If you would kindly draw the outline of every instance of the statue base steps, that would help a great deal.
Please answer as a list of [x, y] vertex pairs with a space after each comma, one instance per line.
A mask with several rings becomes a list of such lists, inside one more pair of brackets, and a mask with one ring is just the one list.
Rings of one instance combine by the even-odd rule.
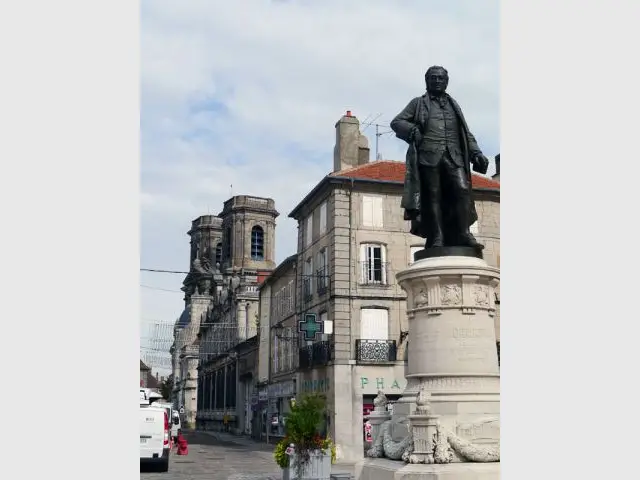
[[500, 463], [454, 463], [442, 465], [406, 464], [404, 462], [385, 459], [366, 459], [356, 465], [356, 480], [500, 480]]

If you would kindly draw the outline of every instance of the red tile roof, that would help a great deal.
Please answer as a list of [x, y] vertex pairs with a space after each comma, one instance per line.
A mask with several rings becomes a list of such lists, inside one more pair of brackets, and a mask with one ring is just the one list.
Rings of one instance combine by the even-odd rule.
[[[336, 172], [332, 172], [329, 176], [336, 177], [342, 177], [367, 180], [368, 179], [403, 183], [406, 170], [404, 162], [394, 161], [376, 161], [356, 167]], [[486, 188], [499, 190], [500, 183], [486, 177], [475, 174], [472, 175], [472, 184], [474, 188]]]

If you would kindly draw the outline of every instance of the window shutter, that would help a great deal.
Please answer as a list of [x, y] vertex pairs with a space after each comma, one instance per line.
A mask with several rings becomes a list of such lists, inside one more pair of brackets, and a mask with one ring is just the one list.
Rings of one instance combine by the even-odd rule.
[[371, 309], [361, 309], [360, 322], [360, 339], [369, 339], [370, 331], [370, 324], [371, 322], [370, 317]]
[[313, 216], [312, 214], [307, 218], [306, 225], [306, 246], [307, 246], [311, 245], [312, 239], [312, 230], [313, 220]]
[[388, 340], [388, 311], [385, 309], [362, 309], [361, 313], [360, 338], [366, 340]]
[[383, 228], [383, 197], [377, 196], [372, 198], [372, 226], [379, 228]]
[[327, 214], [327, 203], [325, 202], [321, 204], [320, 209], [320, 235], [322, 235], [326, 232]]
[[370, 227], [374, 225], [373, 210], [374, 212], [374, 200], [372, 197], [364, 195], [362, 199], [362, 222], [363, 226]]

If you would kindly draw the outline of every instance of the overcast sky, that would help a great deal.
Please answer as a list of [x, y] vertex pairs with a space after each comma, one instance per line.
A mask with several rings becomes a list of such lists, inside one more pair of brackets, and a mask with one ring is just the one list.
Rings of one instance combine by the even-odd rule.
[[[387, 124], [414, 97], [424, 93], [424, 73], [431, 64], [445, 65], [450, 75], [449, 93], [459, 101], [470, 126], [487, 158], [499, 153], [499, 2], [495, 0], [402, 0], [356, 0], [290, 1], [246, 0], [235, 2], [212, 0], [141, 0], [141, 268], [188, 270], [189, 244], [187, 233], [192, 219], [204, 214], [217, 214], [230, 194], [248, 194], [274, 198], [279, 214], [276, 233], [276, 262], [296, 252], [296, 224], [287, 214], [332, 168], [336, 121], [349, 109], [361, 120], [377, 118], [376, 123]], [[168, 340], [172, 324], [182, 311], [181, 275], [142, 272], [141, 277], [141, 345], [162, 350], [170, 345]], [[405, 144], [388, 133], [380, 138], [380, 153], [384, 159], [404, 160]], [[155, 365], [169, 355], [145, 351], [143, 358]], [[364, 131], [369, 137], [372, 160], [375, 155], [375, 126]]]

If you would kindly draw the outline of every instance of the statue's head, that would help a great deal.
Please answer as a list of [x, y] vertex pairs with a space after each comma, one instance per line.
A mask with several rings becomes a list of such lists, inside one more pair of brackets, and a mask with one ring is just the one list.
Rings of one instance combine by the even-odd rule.
[[440, 66], [431, 66], [425, 74], [425, 80], [427, 91], [431, 94], [437, 95], [441, 94], [445, 92], [448, 85], [449, 79], [448, 72], [444, 67]]

